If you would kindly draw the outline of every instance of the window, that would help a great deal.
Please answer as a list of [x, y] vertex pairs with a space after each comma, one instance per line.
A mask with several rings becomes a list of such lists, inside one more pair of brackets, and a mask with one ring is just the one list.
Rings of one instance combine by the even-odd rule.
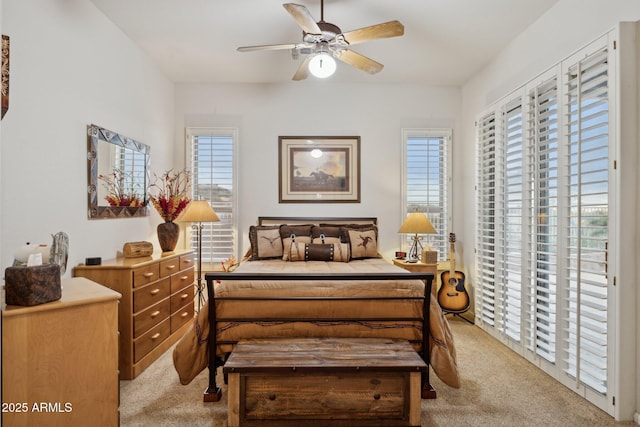
[[478, 324], [556, 378], [600, 407], [608, 407], [609, 341], [612, 325], [608, 323], [608, 290], [611, 285], [607, 271], [607, 245], [609, 240], [610, 186], [609, 172], [611, 88], [613, 76], [609, 68], [611, 54], [605, 40], [599, 40], [585, 52], [575, 55], [497, 103], [478, 120], [477, 127], [476, 313]]
[[[436, 230], [436, 235], [426, 235], [426, 241], [438, 254], [439, 260], [448, 260], [448, 233], [451, 232], [449, 215], [450, 207], [450, 175], [449, 154], [451, 139], [451, 130], [429, 129], [405, 129], [401, 132], [404, 146], [403, 167], [403, 220], [407, 213], [417, 211], [425, 213]], [[404, 242], [408, 247], [411, 243], [411, 236], [406, 236]]]
[[[236, 225], [236, 204], [237, 194], [235, 158], [235, 148], [237, 140], [237, 130], [226, 128], [188, 128], [187, 133], [187, 152], [192, 173], [192, 187], [194, 200], [208, 200], [221, 221], [203, 224], [202, 237], [202, 261], [204, 265], [209, 264], [208, 268], [216, 268], [223, 261], [236, 255], [237, 247], [235, 235]], [[197, 255], [197, 233], [191, 233], [190, 242]]]

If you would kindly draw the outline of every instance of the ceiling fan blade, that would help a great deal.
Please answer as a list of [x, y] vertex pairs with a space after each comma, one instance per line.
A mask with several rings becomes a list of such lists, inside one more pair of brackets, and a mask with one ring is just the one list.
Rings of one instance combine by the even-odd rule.
[[388, 22], [362, 28], [343, 33], [344, 39], [351, 45], [352, 45], [376, 39], [387, 38], [401, 36], [404, 34], [404, 27], [398, 20]]
[[370, 74], [375, 74], [382, 70], [384, 65], [351, 50], [342, 50], [342, 51], [333, 55], [339, 60], [366, 72]]
[[309, 11], [305, 6], [292, 3], [287, 3], [282, 5], [292, 16], [303, 30], [305, 32], [311, 34], [321, 34], [321, 30]]
[[301, 63], [293, 77], [292, 80], [297, 81], [303, 80], [307, 78], [309, 74], [309, 63], [313, 55], [308, 55], [302, 63]]
[[296, 48], [299, 44], [279, 44], [275, 45], [263, 45], [249, 46], [237, 47], [237, 51], [241, 52], [245, 52], [265, 50], [281, 50], [292, 49]]

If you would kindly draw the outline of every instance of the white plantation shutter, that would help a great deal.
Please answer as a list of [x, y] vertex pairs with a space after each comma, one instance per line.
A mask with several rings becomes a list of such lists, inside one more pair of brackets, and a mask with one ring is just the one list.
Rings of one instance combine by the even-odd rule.
[[503, 141], [502, 150], [501, 188], [503, 197], [500, 215], [502, 219], [500, 223], [498, 246], [501, 252], [498, 272], [501, 300], [501, 315], [503, 331], [513, 340], [520, 341], [520, 335], [523, 251], [522, 243], [523, 235], [523, 167], [522, 108], [521, 98], [518, 98], [506, 104], [502, 112], [501, 132]]
[[112, 169], [123, 172], [119, 176], [121, 180], [119, 184], [123, 192], [127, 194], [134, 193], [141, 197], [146, 193], [147, 183], [146, 167], [147, 157], [144, 153], [119, 145], [114, 145], [115, 150], [113, 151], [115, 158], [111, 161]]
[[558, 83], [555, 76], [528, 91], [527, 142], [526, 210], [522, 213], [528, 228], [527, 253], [532, 254], [525, 268], [524, 328], [526, 336], [525, 342], [527, 349], [551, 363], [555, 363], [556, 341], [556, 276], [558, 232]]
[[[437, 253], [440, 260], [448, 260], [449, 206], [450, 197], [449, 174], [449, 147], [451, 140], [451, 130], [421, 129], [403, 129], [403, 138], [405, 150], [404, 161], [404, 204], [405, 213], [417, 211], [425, 213], [436, 230], [437, 234], [424, 235], [425, 239]], [[411, 243], [411, 236], [406, 236], [406, 243], [409, 247]]]
[[[193, 181], [192, 186], [194, 199], [208, 200], [221, 221], [203, 224], [202, 241], [202, 262], [214, 264], [212, 268], [217, 268], [220, 263], [236, 254], [235, 223], [235, 202], [236, 198], [235, 169], [235, 146], [238, 132], [234, 129], [189, 129], [187, 134]], [[191, 233], [191, 248], [197, 250], [197, 233]]]
[[592, 46], [545, 73], [544, 78], [528, 84], [495, 105], [478, 120], [477, 129], [476, 268], [476, 320], [478, 324], [551, 375], [602, 408], [609, 407], [610, 341], [613, 326], [608, 320], [609, 313], [607, 255], [612, 184], [609, 175], [611, 88], [610, 53], [605, 40], [600, 40]]
[[476, 314], [485, 324], [496, 327], [496, 305], [499, 301], [496, 292], [496, 187], [497, 183], [496, 170], [496, 122], [495, 113], [492, 112], [481, 118], [478, 123], [477, 130], [477, 199], [476, 204], [477, 208], [476, 245], [476, 275], [479, 285], [476, 297]]
[[609, 149], [608, 50], [604, 49], [569, 67], [564, 77], [566, 90], [565, 105], [568, 121], [565, 128], [567, 135], [567, 164], [564, 169], [566, 199], [568, 218], [564, 232], [566, 249], [563, 254], [568, 276], [564, 278], [562, 297], [567, 302], [563, 316], [562, 330], [566, 336], [562, 352], [565, 372], [579, 382], [603, 394], [607, 392], [607, 302], [608, 284], [606, 270], [606, 249], [608, 238], [608, 153]]

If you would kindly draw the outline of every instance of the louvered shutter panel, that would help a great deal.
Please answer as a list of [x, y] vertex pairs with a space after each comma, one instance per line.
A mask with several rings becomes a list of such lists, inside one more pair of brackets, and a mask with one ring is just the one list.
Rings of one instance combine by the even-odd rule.
[[496, 122], [495, 113], [490, 113], [480, 119], [477, 128], [477, 200], [476, 273], [479, 293], [476, 297], [476, 315], [483, 322], [491, 326], [496, 326], [496, 305], [498, 301], [496, 293], [496, 188], [497, 183], [496, 168]]
[[556, 282], [558, 228], [558, 79], [554, 77], [529, 91], [528, 95], [527, 134], [527, 189], [526, 204], [529, 208], [524, 211], [523, 220], [528, 227], [527, 253], [531, 255], [525, 270], [524, 315], [523, 319], [526, 336], [525, 342], [526, 348], [551, 363], [555, 363], [556, 345], [556, 315], [557, 309]]
[[[427, 235], [426, 239], [433, 249], [437, 251], [440, 260], [446, 260], [448, 256], [447, 246], [449, 229], [448, 222], [448, 155], [447, 150], [450, 137], [450, 131], [413, 130], [405, 132], [406, 157], [405, 162], [405, 186], [406, 212], [416, 211], [425, 212], [438, 234]], [[409, 235], [407, 237], [407, 245], [411, 244]]]
[[503, 142], [501, 178], [502, 198], [500, 205], [501, 209], [500, 219], [498, 223], [500, 228], [498, 243], [502, 253], [501, 253], [498, 273], [501, 299], [501, 315], [502, 331], [514, 341], [520, 341], [523, 249], [522, 245], [523, 229], [523, 173], [522, 104], [519, 97], [507, 104], [502, 113], [501, 133]]
[[566, 130], [568, 138], [567, 165], [564, 171], [566, 199], [568, 218], [564, 234], [566, 250], [563, 254], [567, 272], [561, 297], [565, 302], [562, 329], [566, 338], [563, 344], [562, 356], [566, 373], [579, 382], [603, 394], [607, 392], [607, 298], [606, 247], [608, 236], [608, 165], [609, 135], [608, 60], [607, 48], [585, 58], [568, 68], [564, 77], [567, 92], [565, 107], [568, 119]]
[[[235, 255], [234, 222], [234, 194], [235, 190], [234, 175], [234, 132], [200, 130], [191, 135], [191, 156], [194, 199], [208, 200], [221, 221], [203, 224], [202, 239], [202, 262], [217, 264]], [[197, 249], [197, 234], [192, 232], [191, 241], [191, 247]]]

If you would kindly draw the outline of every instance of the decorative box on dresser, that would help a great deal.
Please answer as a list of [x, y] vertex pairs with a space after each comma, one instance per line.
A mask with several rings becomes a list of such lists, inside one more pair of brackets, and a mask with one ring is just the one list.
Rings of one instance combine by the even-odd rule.
[[33, 306], [21, 306], [7, 305], [2, 312], [2, 425], [16, 427], [27, 426], [119, 426], [118, 335], [118, 300], [121, 294], [84, 278], [62, 279], [62, 295], [60, 300]]
[[74, 275], [89, 278], [122, 294], [119, 310], [119, 320], [120, 342], [119, 359], [120, 379], [132, 379], [136, 377], [176, 342], [188, 329], [194, 316], [194, 253], [190, 250], [178, 250], [168, 253], [154, 253], [151, 257], [131, 258], [118, 258], [105, 261], [100, 265], [74, 267]]

